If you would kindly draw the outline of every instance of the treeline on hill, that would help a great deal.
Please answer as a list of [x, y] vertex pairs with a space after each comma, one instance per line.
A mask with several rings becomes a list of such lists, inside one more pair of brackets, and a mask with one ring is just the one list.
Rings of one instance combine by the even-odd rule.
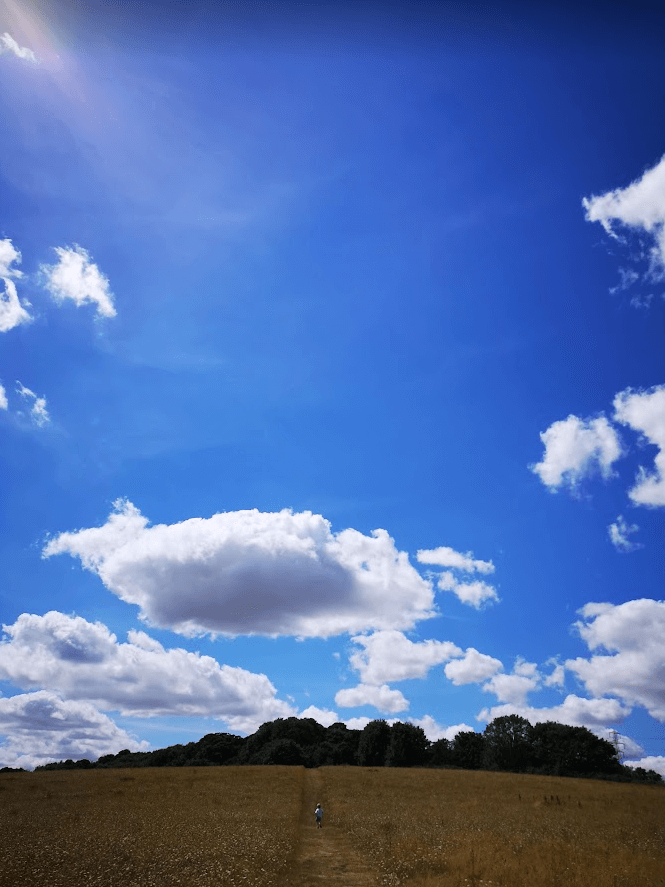
[[441, 739], [430, 743], [421, 727], [400, 722], [390, 725], [384, 720], [373, 720], [362, 730], [348, 729], [342, 722], [325, 727], [312, 719], [287, 718], [265, 723], [254, 734], [244, 737], [226, 733], [210, 733], [198, 741], [148, 752], [131, 752], [126, 749], [115, 755], [104, 755], [95, 762], [69, 760], [37, 766], [36, 770], [131, 767], [250, 765], [303, 765], [307, 767], [346, 765], [381, 767], [444, 767], [522, 772], [547, 775], [592, 777], [655, 784], [664, 783], [656, 771], [622, 766], [613, 745], [585, 728], [550, 722], [533, 725], [516, 714], [497, 718], [481, 733], [470, 731], [458, 733], [453, 740]]

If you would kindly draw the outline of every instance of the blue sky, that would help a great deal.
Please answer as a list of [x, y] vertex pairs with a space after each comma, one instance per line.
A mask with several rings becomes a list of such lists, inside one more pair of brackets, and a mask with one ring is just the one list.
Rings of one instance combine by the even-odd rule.
[[620, 732], [627, 758], [665, 773], [664, 515], [665, 501], [665, 130], [662, 124], [664, 15], [645, 6], [609, 4], [600, 20], [591, 4], [544, 6], [410, 3], [290, 3], [85, 4], [0, 0], [0, 444], [2, 491], [0, 619], [0, 765], [19, 766], [185, 742], [212, 731], [251, 732], [268, 719], [297, 715], [360, 727], [373, 718], [412, 720], [436, 740], [508, 713]]

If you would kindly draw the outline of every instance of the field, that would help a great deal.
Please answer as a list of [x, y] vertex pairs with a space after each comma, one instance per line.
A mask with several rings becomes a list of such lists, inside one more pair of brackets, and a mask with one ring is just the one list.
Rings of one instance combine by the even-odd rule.
[[[107, 887], [277, 887], [281, 884], [326, 884], [332, 887], [369, 885], [435, 887], [665, 887], [665, 789], [640, 785], [471, 771], [378, 769], [341, 767], [306, 771], [298, 767], [226, 767], [0, 773], [0, 887], [78, 887], [86, 884]], [[318, 800], [325, 809], [324, 830], [314, 830], [312, 810]]]

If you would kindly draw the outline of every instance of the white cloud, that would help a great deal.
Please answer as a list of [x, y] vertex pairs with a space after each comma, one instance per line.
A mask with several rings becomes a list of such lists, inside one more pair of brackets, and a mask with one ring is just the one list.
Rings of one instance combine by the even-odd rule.
[[334, 534], [327, 519], [309, 512], [264, 513], [254, 510], [220, 513], [208, 519], [195, 518], [171, 525], [148, 526], [148, 522], [130, 502], [118, 500], [105, 526], [58, 535], [45, 546], [44, 557], [64, 552], [79, 557], [85, 568], [97, 573], [107, 588], [126, 602], [139, 605], [144, 621], [192, 636], [201, 633], [283, 635], [319, 638], [374, 629], [408, 628], [433, 614], [433, 587], [410, 564], [406, 553], [398, 551], [385, 530], [375, 530], [369, 537], [351, 528]]
[[22, 614], [13, 625], [3, 626], [6, 636], [0, 644], [0, 680], [7, 680], [24, 690], [40, 688], [56, 691], [66, 699], [91, 702], [100, 709], [139, 717], [162, 716], [211, 716], [220, 719], [241, 732], [255, 729], [264, 721], [295, 715], [295, 709], [277, 698], [275, 688], [266, 676], [219, 663], [211, 657], [178, 649], [167, 650], [143, 632], [130, 631], [127, 643], [119, 643], [105, 625], [53, 611], [44, 615]]
[[539, 684], [538, 676], [528, 676], [517, 674], [496, 674], [482, 687], [484, 691], [494, 693], [500, 702], [507, 702], [517, 705], [524, 705], [528, 694], [537, 688]]
[[7, 410], [8, 408], [8, 402], [4, 386], [0, 382], [0, 409]]
[[87, 251], [78, 245], [71, 247], [55, 247], [59, 261], [53, 266], [42, 266], [42, 272], [45, 276], [46, 287], [57, 302], [61, 302], [70, 298], [79, 306], [85, 303], [92, 303], [96, 305], [97, 313], [102, 316], [113, 317], [116, 313], [108, 279], [92, 261]]
[[480, 653], [476, 649], [471, 647], [466, 650], [463, 658], [454, 660], [446, 665], [444, 669], [445, 675], [454, 685], [459, 686], [483, 681], [497, 674], [503, 667], [501, 661], [488, 655]]
[[544, 685], [563, 688], [565, 681], [565, 669], [562, 664], [554, 662], [555, 663], [549, 663], [555, 665], [554, 669], [551, 674], [545, 677], [543, 681]]
[[478, 610], [485, 603], [489, 601], [498, 601], [499, 599], [495, 589], [487, 583], [479, 580], [467, 583], [454, 581], [453, 587], [447, 585], [448, 580], [444, 580], [439, 582], [439, 588], [452, 591], [462, 603], [472, 606]]
[[392, 689], [385, 684], [380, 686], [361, 684], [356, 687], [338, 691], [335, 696], [335, 702], [342, 707], [359, 707], [365, 705], [370, 705], [382, 712], [395, 713], [405, 710], [409, 707], [409, 703], [400, 691]]
[[37, 60], [32, 50], [28, 48], [20, 46], [16, 41], [7, 31], [0, 35], [0, 55], [9, 52], [21, 59], [37, 63]]
[[622, 515], [619, 515], [614, 523], [610, 524], [608, 528], [608, 534], [611, 541], [617, 550], [624, 552], [630, 552], [638, 549], [642, 546], [638, 543], [631, 541], [629, 536], [639, 531], [638, 525], [634, 524], [628, 525]]
[[606, 232], [615, 238], [617, 225], [648, 234], [651, 240], [651, 263], [653, 268], [665, 266], [665, 156], [655, 166], [644, 173], [642, 177], [625, 188], [618, 188], [600, 195], [582, 199], [586, 220], [600, 222]]
[[637, 760], [625, 760], [624, 764], [629, 767], [635, 768], [640, 767], [646, 770], [653, 770], [665, 778], [665, 756], [647, 756]]
[[418, 550], [417, 559], [420, 563], [457, 569], [466, 572], [479, 572], [485, 574], [493, 573], [495, 568], [492, 562], [474, 559], [473, 552], [462, 554], [447, 546], [442, 546], [432, 550]]
[[606, 650], [607, 654], [598, 653], [587, 659], [580, 657], [566, 662], [566, 668], [576, 674], [593, 696], [615, 695], [626, 704], [644, 706], [656, 720], [665, 721], [665, 602], [647, 599], [637, 599], [618, 605], [606, 603], [586, 605], [580, 612], [584, 620], [575, 623], [580, 635], [591, 650]]
[[9, 278], [1, 278], [4, 285], [4, 293], [0, 293], [0, 332], [6, 332], [18, 326], [23, 323], [29, 323], [33, 318], [19, 300], [15, 284]]
[[378, 685], [388, 682], [424, 677], [432, 667], [462, 655], [462, 650], [452, 643], [429, 640], [422, 642], [412, 642], [401, 632], [394, 630], [387, 630], [368, 635], [360, 635], [352, 638], [352, 642], [364, 648], [351, 653], [350, 660], [352, 667], [359, 672], [362, 683]]
[[429, 740], [433, 742], [443, 738], [452, 741], [459, 732], [473, 732], [473, 728], [464, 723], [452, 726], [446, 727], [439, 724], [429, 715], [425, 715], [422, 719], [408, 718], [409, 722], [422, 728]]
[[0, 278], [21, 277], [22, 273], [19, 269], [12, 267], [15, 263], [20, 263], [22, 258], [20, 252], [14, 246], [11, 239], [0, 240]]
[[625, 707], [617, 699], [603, 698], [585, 699], [570, 693], [558, 706], [538, 708], [522, 704], [506, 703], [482, 710], [477, 717], [479, 721], [488, 723], [498, 717], [516, 714], [526, 719], [532, 724], [549, 721], [576, 726], [584, 726], [596, 730], [609, 724], [618, 723], [630, 714], [630, 709]]
[[86, 758], [93, 761], [103, 754], [115, 753], [127, 747], [130, 751], [148, 750], [148, 742], [138, 742], [88, 702], [64, 700], [52, 692], [43, 690], [0, 699], [0, 735], [4, 736], [4, 741], [0, 746], [0, 765], [28, 769], [52, 761]]
[[649, 442], [659, 448], [654, 461], [655, 466], [651, 474], [641, 467], [635, 487], [629, 492], [630, 498], [637, 504], [652, 506], [665, 506], [665, 385], [660, 385], [645, 391], [634, 391], [628, 389], [618, 394], [614, 399], [615, 419], [629, 426], [643, 435]]
[[320, 724], [326, 727], [338, 722], [339, 718], [336, 712], [331, 710], [318, 708], [317, 706], [311, 705], [296, 716], [301, 719], [312, 718]]
[[40, 427], [42, 427], [50, 422], [50, 416], [46, 408], [46, 399], [37, 395], [31, 390], [23, 385], [17, 380], [16, 384], [17, 386], [16, 390], [19, 395], [32, 404], [30, 410], [30, 414], [34, 422]]
[[612, 465], [622, 454], [620, 439], [615, 430], [604, 416], [589, 420], [583, 420], [571, 414], [567, 419], [554, 422], [540, 437], [545, 446], [545, 453], [542, 461], [529, 467], [551, 491], [565, 485], [574, 490], [582, 479], [598, 470], [606, 478], [612, 475]]
[[460, 553], [447, 546], [442, 546], [436, 549], [428, 550], [418, 550], [416, 559], [421, 563], [429, 565], [448, 568], [438, 576], [437, 586], [440, 590], [453, 592], [462, 603], [472, 606], [478, 609], [486, 602], [499, 600], [496, 590], [490, 585], [484, 581], [476, 580], [470, 582], [462, 580], [456, 573], [474, 573], [489, 574], [494, 572], [494, 564], [490, 561], [486, 561], [475, 559], [472, 552]]

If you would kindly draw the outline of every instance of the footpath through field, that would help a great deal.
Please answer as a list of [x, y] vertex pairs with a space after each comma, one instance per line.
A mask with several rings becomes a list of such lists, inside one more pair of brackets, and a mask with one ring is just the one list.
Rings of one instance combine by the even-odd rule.
[[[351, 847], [345, 835], [335, 823], [334, 812], [327, 809], [324, 781], [320, 772], [315, 769], [307, 769], [304, 776], [303, 803], [300, 822], [300, 837], [293, 864], [283, 882], [281, 887], [351, 887], [377, 887], [379, 880], [377, 873], [369, 866], [364, 858]], [[324, 809], [323, 828], [318, 830], [315, 825], [314, 808], [319, 801]]]

